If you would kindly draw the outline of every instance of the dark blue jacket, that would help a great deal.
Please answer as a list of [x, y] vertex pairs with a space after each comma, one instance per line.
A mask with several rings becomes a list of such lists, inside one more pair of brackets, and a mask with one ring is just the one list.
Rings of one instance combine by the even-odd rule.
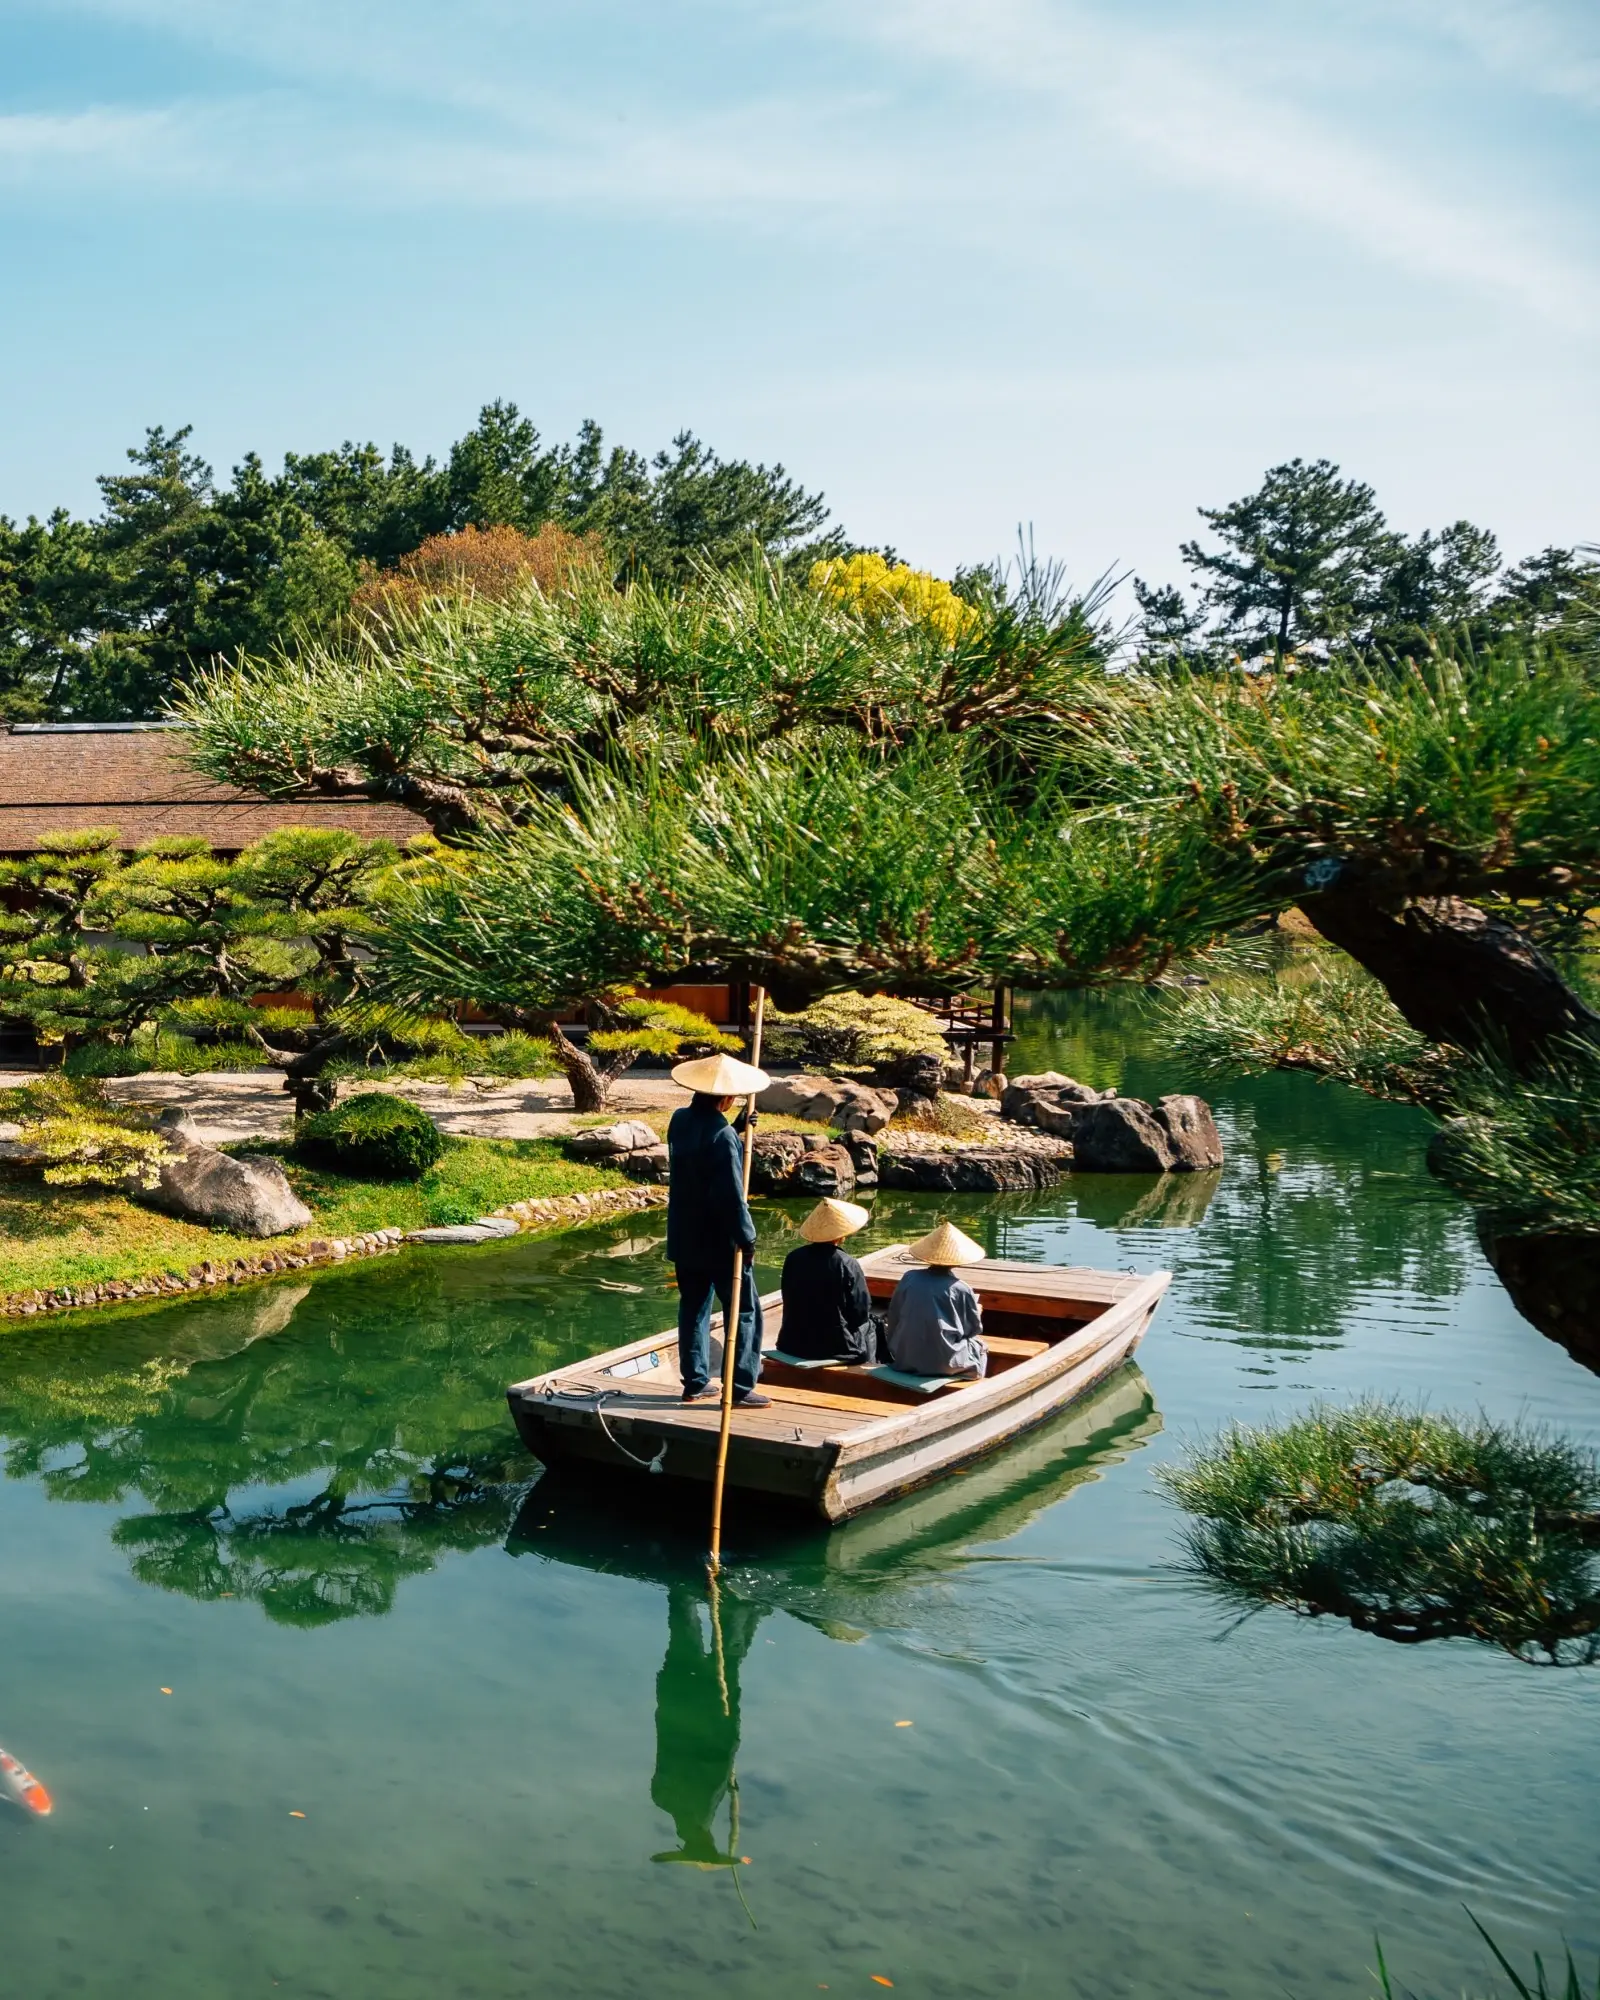
[[743, 1192], [742, 1145], [739, 1136], [710, 1096], [697, 1094], [690, 1104], [673, 1113], [667, 1136], [670, 1159], [667, 1252], [670, 1262], [690, 1268], [720, 1270], [730, 1264], [735, 1246], [752, 1253], [756, 1242], [754, 1222]]

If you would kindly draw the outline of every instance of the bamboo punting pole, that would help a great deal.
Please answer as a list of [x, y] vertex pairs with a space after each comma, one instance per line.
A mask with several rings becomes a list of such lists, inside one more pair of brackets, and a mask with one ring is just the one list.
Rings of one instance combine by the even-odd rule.
[[[743, 1249], [735, 1248], [729, 1306], [723, 1314], [723, 1374], [718, 1447], [714, 1478], [710, 1541], [709, 1568], [713, 1579], [719, 1573], [722, 1517], [726, 1469], [731, 1431], [735, 1362], [740, 1328], [744, 1261]], [[747, 1101], [742, 1174], [744, 1195], [748, 1197], [751, 1176], [757, 1100], [753, 1092]], [[754, 989], [755, 1013], [751, 1055], [752, 1065], [760, 1068], [766, 991], [759, 986]]]

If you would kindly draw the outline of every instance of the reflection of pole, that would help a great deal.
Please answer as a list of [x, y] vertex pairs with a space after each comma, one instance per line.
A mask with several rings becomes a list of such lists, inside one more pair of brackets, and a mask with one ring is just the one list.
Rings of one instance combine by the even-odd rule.
[[[724, 1314], [723, 1337], [724, 1351], [719, 1436], [714, 1480], [709, 1563], [710, 1573], [714, 1579], [720, 1569], [721, 1524], [727, 1459], [731, 1432], [735, 1362], [742, 1317], [742, 1291], [744, 1276], [744, 1256], [742, 1248], [735, 1248], [730, 1299]], [[752, 1091], [747, 1104], [743, 1154], [743, 1190], [747, 1197], [750, 1185], [756, 1117], [756, 1095]], [[751, 1057], [752, 1064], [759, 1068], [764, 1020], [765, 988], [755, 987], [755, 1013]]]

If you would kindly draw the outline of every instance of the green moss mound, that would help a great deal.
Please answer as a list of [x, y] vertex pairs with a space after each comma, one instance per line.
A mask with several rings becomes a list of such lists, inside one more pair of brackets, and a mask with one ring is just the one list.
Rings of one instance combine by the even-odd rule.
[[369, 1092], [350, 1098], [335, 1108], [302, 1121], [295, 1135], [294, 1152], [297, 1158], [355, 1178], [417, 1181], [439, 1162], [446, 1143], [429, 1117], [404, 1099], [385, 1093]]

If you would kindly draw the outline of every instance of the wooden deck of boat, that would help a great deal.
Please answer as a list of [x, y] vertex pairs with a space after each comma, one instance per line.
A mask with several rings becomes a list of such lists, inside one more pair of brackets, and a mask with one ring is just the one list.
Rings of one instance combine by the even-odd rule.
[[[815, 1384], [772, 1360], [781, 1325], [781, 1297], [772, 1293], [762, 1299], [764, 1368], [760, 1389], [772, 1402], [766, 1409], [738, 1408], [734, 1418], [737, 1435], [816, 1447], [934, 1400], [849, 1369], [816, 1370]], [[986, 1331], [992, 1376], [1044, 1351], [1068, 1324], [1090, 1321], [1140, 1282], [1134, 1275], [991, 1259], [959, 1272], [980, 1293], [987, 1322], [1001, 1318], [1053, 1322], [1048, 1338], [1041, 1324], [1039, 1337]], [[607, 1418], [716, 1435], [721, 1418], [716, 1400], [685, 1405], [673, 1331], [668, 1331], [557, 1371], [562, 1396], [604, 1397]], [[917, 1264], [902, 1245], [893, 1245], [861, 1259], [872, 1296], [886, 1299], [904, 1272]], [[655, 1364], [619, 1381], [614, 1369], [622, 1358], [653, 1355]], [[954, 1388], [942, 1392], [939, 1401], [962, 1393]], [[712, 1325], [720, 1333], [720, 1314]]]

